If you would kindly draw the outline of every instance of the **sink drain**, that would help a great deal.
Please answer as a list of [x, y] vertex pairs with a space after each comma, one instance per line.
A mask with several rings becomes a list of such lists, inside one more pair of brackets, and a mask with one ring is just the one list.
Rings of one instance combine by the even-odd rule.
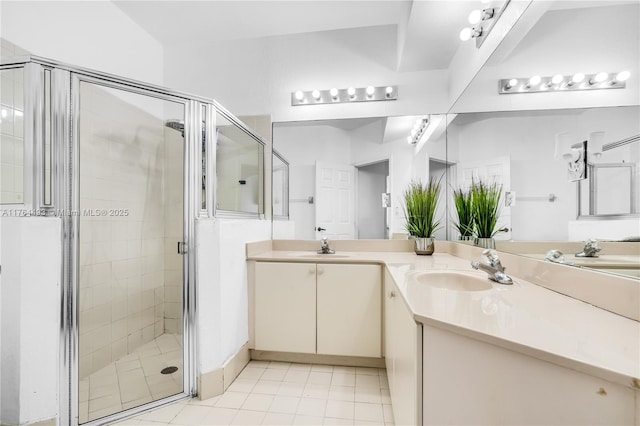
[[171, 366], [164, 368], [161, 370], [161, 374], [171, 374], [176, 372], [177, 370], [178, 372], [178, 367], [174, 366]]

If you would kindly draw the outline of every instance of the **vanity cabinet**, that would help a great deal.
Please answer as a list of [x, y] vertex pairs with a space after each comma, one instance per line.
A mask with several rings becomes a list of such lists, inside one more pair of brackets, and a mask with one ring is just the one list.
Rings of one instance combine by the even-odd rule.
[[382, 285], [380, 265], [290, 263], [282, 262], [257, 262], [255, 268], [254, 325], [254, 345], [256, 350], [381, 358], [382, 326], [381, 301]]
[[385, 343], [385, 360], [395, 423], [399, 425], [413, 425], [422, 424], [422, 326], [415, 321], [388, 271], [385, 271], [384, 311]]

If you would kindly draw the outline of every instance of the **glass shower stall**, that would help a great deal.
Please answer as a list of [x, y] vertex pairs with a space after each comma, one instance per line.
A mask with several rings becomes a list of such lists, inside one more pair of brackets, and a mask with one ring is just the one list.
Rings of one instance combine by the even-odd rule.
[[25, 216], [57, 217], [62, 223], [62, 263], [60, 267], [60, 424], [99, 424], [197, 393], [195, 351], [195, 219], [223, 213], [261, 216], [264, 212], [264, 141], [214, 101], [30, 55], [6, 61], [0, 65], [1, 87], [0, 208], [19, 207]]

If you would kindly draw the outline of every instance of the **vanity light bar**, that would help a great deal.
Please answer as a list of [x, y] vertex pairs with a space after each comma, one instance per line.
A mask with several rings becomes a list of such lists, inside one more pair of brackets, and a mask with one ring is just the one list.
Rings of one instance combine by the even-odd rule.
[[333, 88], [326, 90], [317, 90], [303, 91], [299, 90], [291, 93], [291, 106], [330, 104], [341, 103], [398, 100], [398, 91], [397, 86], [380, 86], [378, 87], [370, 86], [358, 88], [353, 87], [342, 89]]
[[513, 94], [568, 91], [593, 90], [612, 89], [620, 89], [625, 88], [627, 80], [630, 74], [626, 70], [618, 73], [607, 73], [603, 72], [591, 74], [578, 73], [571, 75], [565, 75], [557, 74], [553, 76], [544, 76], [546, 77], [535, 76], [528, 78], [517, 78], [503, 79], [499, 80], [499, 94]]

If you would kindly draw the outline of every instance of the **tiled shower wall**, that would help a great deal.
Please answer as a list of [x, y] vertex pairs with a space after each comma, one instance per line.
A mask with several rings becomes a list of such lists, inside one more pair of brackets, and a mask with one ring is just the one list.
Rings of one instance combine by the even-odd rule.
[[[20, 204], [24, 202], [23, 185], [24, 176], [23, 159], [24, 143], [23, 135], [24, 95], [23, 85], [24, 77], [22, 69], [0, 71], [0, 204], [16, 203]], [[0, 37], [0, 57], [7, 57], [22, 56], [28, 54], [25, 50]]]
[[[81, 169], [80, 286], [79, 330], [80, 334], [80, 378], [96, 371], [167, 331], [175, 333], [181, 314], [178, 308], [180, 293], [175, 290], [181, 283], [181, 259], [170, 254], [171, 249], [175, 254], [175, 236], [173, 245], [168, 243], [169, 233], [182, 227], [182, 203], [172, 206], [167, 201], [178, 198], [173, 175], [182, 171], [182, 159], [172, 152], [170, 157], [165, 150], [165, 134], [175, 138], [177, 132], [166, 128], [161, 120], [96, 86], [83, 83], [81, 101]], [[101, 211], [100, 216], [87, 215], [87, 209]], [[182, 141], [176, 141], [178, 146], [182, 151]], [[182, 189], [180, 176], [178, 190]]]

